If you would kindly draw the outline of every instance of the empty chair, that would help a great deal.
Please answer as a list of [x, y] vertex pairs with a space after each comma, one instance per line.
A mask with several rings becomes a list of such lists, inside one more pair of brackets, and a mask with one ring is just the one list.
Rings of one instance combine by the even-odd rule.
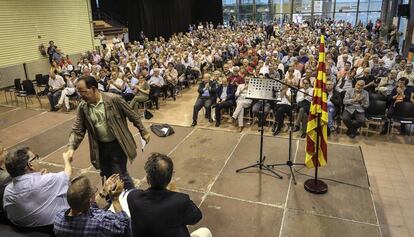
[[370, 101], [379, 101], [377, 100], [383, 101], [387, 101], [387, 97], [381, 94], [374, 93], [370, 93]]
[[395, 104], [395, 111], [393, 116], [391, 120], [391, 132], [392, 134], [393, 127], [396, 125], [402, 125], [400, 126], [409, 125], [414, 125], [414, 104], [410, 102], [401, 102]]
[[26, 109], [27, 107], [27, 102], [28, 100], [32, 103], [31, 97], [36, 97], [38, 100], [41, 107], [42, 107], [42, 104], [35, 90], [33, 82], [29, 80], [24, 80], [22, 83], [23, 90], [22, 90], [17, 93], [16, 94], [16, 98], [21, 97], [19, 98], [24, 98]]
[[16, 102], [17, 103], [18, 103], [17, 99], [16, 94], [23, 90], [21, 83], [21, 79], [19, 78], [15, 79], [14, 80], [14, 86], [10, 88], [5, 91], [6, 92], [5, 95], [7, 105], [8, 103], [7, 93], [8, 94], [10, 95], [10, 99], [13, 100], [13, 95]]
[[41, 74], [36, 74], [35, 76], [36, 88], [38, 93], [41, 92], [40, 88], [46, 88], [48, 84], [48, 78], [49, 80], [48, 76], [46, 82], [45, 80], [46, 78]]
[[365, 113], [367, 121], [367, 128], [366, 132], [368, 133], [370, 127], [369, 126], [370, 124], [374, 124], [382, 126], [384, 122], [385, 122], [389, 119], [386, 116], [386, 108], [387, 102], [382, 100], [370, 100], [370, 104], [368, 108], [366, 109]]

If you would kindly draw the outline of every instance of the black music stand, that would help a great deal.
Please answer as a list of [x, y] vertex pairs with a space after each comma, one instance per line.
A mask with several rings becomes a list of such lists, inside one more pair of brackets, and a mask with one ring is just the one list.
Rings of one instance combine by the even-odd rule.
[[[292, 111], [291, 115], [289, 119], [289, 145], [288, 150], [289, 148], [288, 155], [288, 160], [284, 163], [279, 163], [268, 165], [269, 168], [273, 168], [279, 166], [285, 166], [285, 165], [289, 167], [295, 186], [297, 184], [295, 176], [293, 170], [292, 166], [305, 166], [305, 164], [303, 163], [294, 163], [291, 158], [292, 154], [292, 149], [291, 151], [292, 143], [292, 136], [293, 130], [292, 132], [293, 122], [293, 106], [292, 107]], [[290, 85], [281, 80], [275, 78], [271, 79], [274, 80], [290, 88], [291, 92], [291, 102], [292, 106], [293, 104], [294, 94], [298, 92], [302, 93], [307, 96], [313, 96], [311, 95], [310, 95], [305, 92], [301, 91], [296, 87]]]
[[269, 166], [264, 163], [266, 158], [263, 154], [263, 138], [264, 130], [263, 126], [264, 122], [264, 105], [267, 100], [272, 101], [276, 101], [277, 99], [273, 97], [273, 92], [274, 88], [280, 87], [276, 81], [270, 79], [258, 78], [254, 78], [249, 81], [249, 86], [246, 98], [255, 99], [260, 100], [262, 104], [261, 109], [261, 119], [262, 121], [260, 131], [260, 150], [259, 159], [256, 163], [243, 168], [237, 169], [236, 172], [239, 172], [251, 168], [257, 168], [257, 167], [261, 170], [265, 169], [280, 179], [284, 178], [274, 171]]

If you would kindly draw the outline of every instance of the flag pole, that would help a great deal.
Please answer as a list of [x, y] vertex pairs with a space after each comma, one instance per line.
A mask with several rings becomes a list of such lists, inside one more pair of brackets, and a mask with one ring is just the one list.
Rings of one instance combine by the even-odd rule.
[[318, 180], [318, 173], [319, 161], [318, 157], [319, 153], [319, 140], [321, 136], [322, 131], [322, 127], [320, 125], [320, 119], [321, 113], [317, 113], [317, 127], [316, 132], [317, 130], [316, 143], [316, 152], [313, 157], [313, 158], [316, 162], [315, 167], [315, 176], [313, 179], [309, 179], [305, 181], [304, 186], [305, 190], [311, 193], [316, 194], [323, 194], [327, 192], [328, 191], [328, 187], [326, 183], [322, 180]]

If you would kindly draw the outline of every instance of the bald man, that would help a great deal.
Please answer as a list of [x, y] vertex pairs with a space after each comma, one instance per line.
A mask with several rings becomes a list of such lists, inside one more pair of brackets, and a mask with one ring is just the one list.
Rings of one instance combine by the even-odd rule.
[[346, 134], [351, 138], [355, 138], [357, 134], [357, 130], [365, 124], [365, 109], [367, 109], [369, 105], [369, 96], [368, 91], [364, 90], [365, 82], [362, 80], [358, 80], [354, 88], [348, 89], [345, 94], [343, 101], [345, 108], [342, 117], [343, 121], [348, 129]]

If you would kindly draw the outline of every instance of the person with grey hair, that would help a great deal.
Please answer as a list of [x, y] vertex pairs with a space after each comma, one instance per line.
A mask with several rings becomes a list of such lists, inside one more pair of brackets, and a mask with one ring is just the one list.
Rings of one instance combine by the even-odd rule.
[[367, 109], [369, 105], [369, 96], [368, 91], [364, 90], [365, 82], [362, 80], [358, 80], [355, 85], [355, 87], [350, 89], [346, 91], [344, 99], [343, 98], [344, 110], [342, 116], [343, 121], [347, 128], [347, 135], [351, 138], [355, 138], [357, 134], [358, 129], [364, 125], [366, 117], [365, 116], [365, 109]]
[[168, 190], [167, 187], [172, 179], [174, 171], [174, 167], [172, 159], [166, 155], [158, 153], [153, 153], [146, 162], [144, 168], [146, 172], [146, 178], [150, 187], [146, 190], [141, 190], [137, 189], [133, 190], [128, 194], [127, 201], [131, 217], [132, 236], [146, 236], [159, 237], [163, 236], [176, 237], [212, 237], [211, 232], [206, 228], [201, 228], [190, 234], [186, 225], [194, 225], [200, 221], [202, 217], [202, 213], [195, 203], [190, 198], [188, 194]]
[[5, 165], [8, 172], [12, 178], [12, 182], [6, 186], [4, 193], [3, 202], [4, 209], [7, 213], [8, 219], [15, 225], [45, 232], [52, 233], [53, 223], [55, 215], [60, 211], [69, 208], [66, 198], [66, 194], [69, 183], [69, 179], [72, 173], [72, 160], [67, 154], [63, 154], [64, 166], [64, 171], [57, 173], [51, 173], [39, 172], [39, 168], [36, 162], [39, 156], [34, 154], [29, 148], [25, 147], [16, 150], [10, 151], [5, 160]]
[[160, 74], [160, 69], [155, 67], [153, 75], [151, 77], [148, 81], [148, 83], [150, 86], [150, 92], [149, 96], [151, 100], [155, 103], [156, 109], [159, 109], [159, 105], [158, 101], [162, 86], [163, 87], [165, 83], [165, 82], [163, 78]]
[[387, 77], [382, 77], [378, 85], [375, 89], [376, 92], [385, 96], [389, 96], [393, 90], [396, 84], [397, 80], [396, 81], [398, 71], [394, 69], [390, 71]]
[[397, 76], [397, 80], [404, 77], [408, 79], [409, 83], [408, 82], [408, 86], [414, 86], [414, 80], [413, 65], [410, 61], [409, 64], [408, 62], [404, 71], [402, 71], [398, 72]]

